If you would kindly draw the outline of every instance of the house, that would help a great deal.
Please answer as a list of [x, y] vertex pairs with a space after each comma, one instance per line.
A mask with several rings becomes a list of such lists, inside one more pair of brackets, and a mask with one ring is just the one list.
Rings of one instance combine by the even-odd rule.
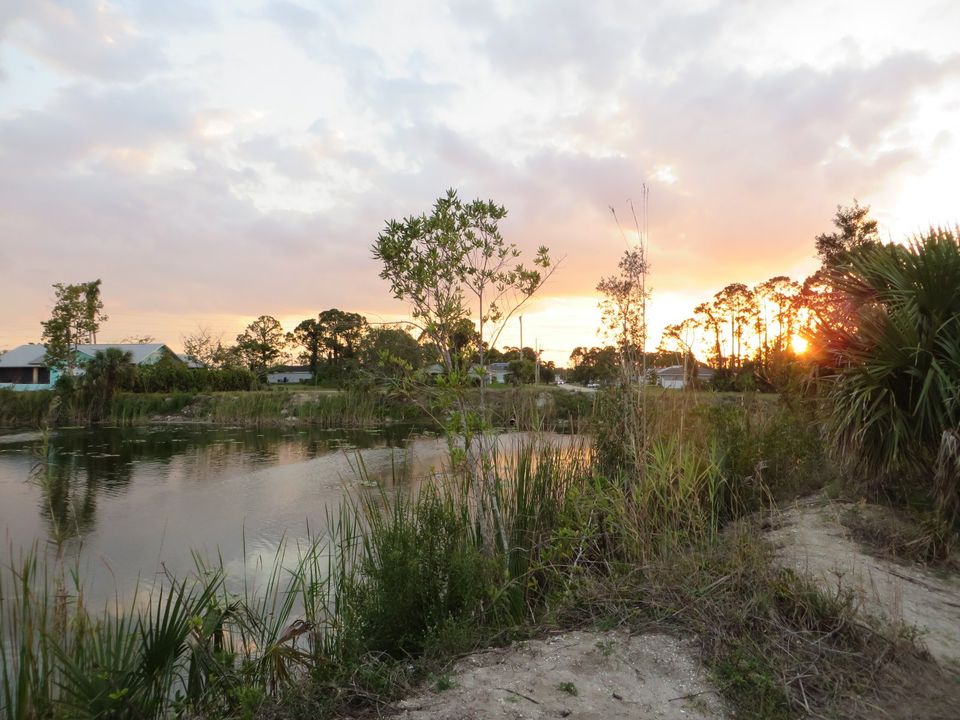
[[[49, 366], [45, 361], [46, 347], [41, 344], [27, 344], [15, 348], [0, 356], [0, 388], [10, 388], [17, 391], [43, 390], [52, 388], [56, 383], [60, 374], [57, 369]], [[140, 366], [154, 364], [165, 358], [171, 358], [177, 362], [181, 362], [176, 354], [167, 346], [161, 343], [121, 344], [97, 343], [99, 344], [77, 344], [77, 360], [80, 373], [84, 363], [92, 359], [99, 352], [112, 347], [131, 354], [133, 364]]]
[[29, 344], [13, 348], [0, 356], [0, 388], [10, 388], [17, 390], [49, 389], [56, 381], [58, 377], [56, 369], [48, 368], [44, 362], [46, 351], [45, 346], [40, 344]]
[[506, 362], [498, 362], [487, 365], [487, 372], [492, 381], [502, 384], [507, 383], [507, 377], [512, 374], [510, 367], [510, 363]]
[[[509, 363], [494, 363], [487, 366], [485, 372], [478, 363], [472, 363], [468, 371], [468, 375], [471, 380], [478, 382], [482, 376], [487, 384], [494, 382], [504, 383], [506, 377], [510, 374]], [[428, 376], [433, 379], [446, 374], [445, 368], [440, 363], [435, 363], [425, 367], [423, 371]]]
[[[657, 369], [656, 373], [658, 384], [667, 389], [683, 389], [686, 383], [685, 368], [681, 365], [675, 365], [669, 367]], [[696, 381], [701, 384], [711, 381], [713, 374], [713, 370], [705, 366], [696, 366]]]
[[310, 370], [309, 366], [288, 366], [276, 369], [275, 371], [267, 374], [267, 384], [291, 384], [310, 383], [313, 379], [313, 375]]
[[189, 355], [185, 353], [177, 353], [177, 358], [182, 362], [190, 369], [202, 369], [206, 366], [194, 359]]

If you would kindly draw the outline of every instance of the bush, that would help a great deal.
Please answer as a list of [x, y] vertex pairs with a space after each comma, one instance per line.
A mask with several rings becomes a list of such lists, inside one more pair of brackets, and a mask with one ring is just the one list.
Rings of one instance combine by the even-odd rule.
[[5, 388], [0, 390], [0, 427], [40, 427], [46, 424], [56, 392], [47, 390], [22, 392]]
[[258, 386], [258, 380], [255, 374], [244, 368], [225, 368], [219, 369], [197, 368], [189, 368], [182, 364], [169, 362], [161, 362], [154, 365], [138, 367], [135, 380], [128, 389], [135, 392], [156, 393], [234, 391], [255, 390]]
[[[914, 239], [908, 248], [895, 244], [865, 247], [849, 254], [832, 280], [853, 309], [852, 325], [840, 324], [821, 341], [834, 352], [838, 367], [829, 378], [830, 428], [836, 456], [854, 476], [892, 479], [905, 475], [931, 495], [936, 494], [940, 507], [954, 516], [960, 514], [960, 476], [950, 469], [940, 473], [937, 489], [929, 479], [937, 476], [938, 450], [960, 426], [960, 285], [960, 230], [931, 229], [926, 235]], [[951, 458], [947, 452], [938, 464], [945, 466]]]

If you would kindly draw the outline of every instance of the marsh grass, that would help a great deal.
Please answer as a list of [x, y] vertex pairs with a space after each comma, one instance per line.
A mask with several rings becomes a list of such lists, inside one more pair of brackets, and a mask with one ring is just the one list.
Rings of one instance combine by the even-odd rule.
[[42, 427], [46, 422], [55, 393], [51, 390], [21, 392], [6, 388], [0, 388], [0, 427]]
[[594, 445], [530, 443], [498, 448], [491, 464], [506, 542], [486, 543], [482, 529], [485, 498], [454, 465], [415, 492], [398, 487], [360, 493], [329, 515], [326, 535], [281, 548], [245, 573], [239, 586], [223, 573], [223, 562], [198, 560], [192, 577], [167, 580], [137, 605], [94, 612], [83, 606], [79, 575], [67, 575], [38, 549], [7, 564], [0, 579], [3, 711], [12, 718], [94, 716], [82, 707], [99, 708], [100, 717], [322, 718], [349, 711], [375, 710], [421, 681], [448, 676], [450, 659], [473, 648], [531, 634], [543, 626], [578, 627], [591, 624], [673, 632], [698, 638], [704, 661], [721, 693], [741, 717], [772, 718], [835, 714], [868, 717], [869, 703], [883, 702], [878, 686], [933, 671], [904, 636], [860, 616], [850, 596], [820, 591], [808, 581], [771, 563], [769, 548], [747, 517], [766, 511], [782, 484], [793, 488], [797, 474], [819, 460], [821, 447], [782, 439], [806, 433], [804, 417], [772, 403], [715, 410], [716, 403], [665, 394], [646, 406], [648, 434], [639, 459], [603, 454], [615, 445], [604, 433], [618, 433], [616, 410], [608, 427], [600, 404]]

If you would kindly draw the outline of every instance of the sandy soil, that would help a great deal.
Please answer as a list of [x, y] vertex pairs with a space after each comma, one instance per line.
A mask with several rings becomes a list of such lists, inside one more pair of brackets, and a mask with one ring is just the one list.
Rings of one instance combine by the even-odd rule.
[[542, 640], [519, 643], [510, 648], [492, 650], [472, 655], [459, 662], [449, 677], [453, 686], [441, 692], [435, 689], [402, 701], [390, 709], [399, 716], [413, 720], [450, 720], [542, 718], [575, 718], [587, 720], [613, 720], [641, 718], [703, 720], [729, 717], [713, 688], [709, 685], [688, 644], [669, 636], [656, 634], [631, 636], [620, 632], [569, 632]]
[[960, 577], [944, 577], [920, 567], [903, 565], [869, 555], [841, 524], [840, 517], [849, 506], [841, 503], [828, 503], [820, 499], [800, 502], [784, 510], [771, 539], [777, 547], [777, 557], [784, 565], [809, 574], [824, 586], [833, 589], [840, 587], [854, 591], [867, 612], [914, 625], [923, 632], [920, 641], [942, 665], [960, 670]]

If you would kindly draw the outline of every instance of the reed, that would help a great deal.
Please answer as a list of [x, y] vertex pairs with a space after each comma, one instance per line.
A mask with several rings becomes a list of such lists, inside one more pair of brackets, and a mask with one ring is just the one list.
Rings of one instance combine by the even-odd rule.
[[[807, 445], [776, 442], [792, 416], [773, 406], [716, 411], [716, 403], [669, 397], [649, 403], [642, 455], [619, 467], [599, 455], [619, 426], [595, 417], [596, 447], [573, 441], [562, 446], [535, 441], [497, 446], [489, 461], [501, 512], [492, 544], [484, 531], [486, 493], [479, 493], [456, 463], [417, 492], [394, 488], [360, 494], [330, 513], [324, 536], [285, 542], [238, 578], [226, 577], [222, 561], [198, 558], [193, 576], [161, 582], [137, 604], [91, 612], [83, 603], [79, 573], [70, 574], [37, 547], [7, 564], [0, 579], [3, 714], [12, 718], [55, 717], [322, 717], [383, 703], [476, 643], [527, 631], [541, 624], [578, 625], [612, 616], [632, 626], [697, 634], [703, 644], [704, 657], [725, 696], [744, 717], [792, 717], [803, 708], [825, 715], [895, 667], [891, 647], [905, 657], [914, 657], [898, 636], [862, 623], [849, 598], [825, 596], [799, 577], [773, 567], [763, 542], [742, 518], [767, 506], [775, 492], [767, 483], [782, 480], [809, 461]], [[781, 459], [786, 470], [744, 474], [744, 467], [778, 467]], [[824, 678], [804, 680], [809, 665], [816, 664]]]

